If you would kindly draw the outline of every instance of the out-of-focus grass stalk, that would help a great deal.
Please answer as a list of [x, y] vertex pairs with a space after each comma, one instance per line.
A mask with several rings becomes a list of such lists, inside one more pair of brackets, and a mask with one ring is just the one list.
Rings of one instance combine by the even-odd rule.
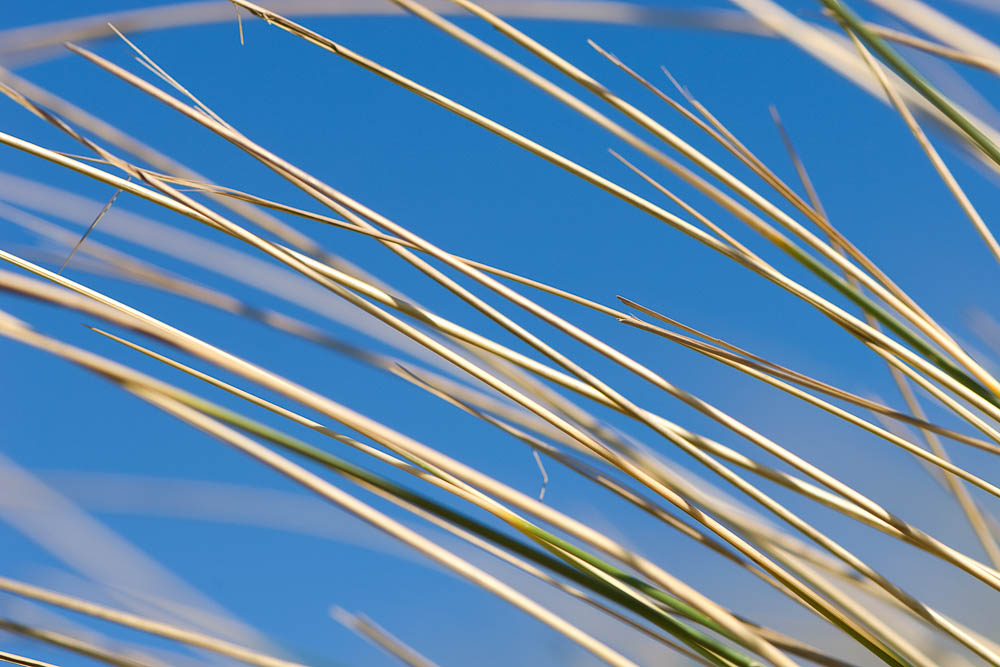
[[[1000, 487], [949, 460], [937, 434], [995, 454], [998, 446], [926, 419], [904, 376], [994, 442], [1000, 443], [1000, 381], [828, 220], [801, 162], [792, 154], [809, 199], [802, 198], [702, 103], [677, 83], [693, 114], [606, 50], [599, 52], [713, 139], [827, 236], [825, 241], [754, 188], [582, 70], [473, 0], [451, 0], [682, 155], [688, 167], [565, 89], [416, 0], [391, 1], [541, 89], [693, 187], [863, 310], [865, 321], [791, 279], [716, 222], [615, 152], [625, 165], [684, 210], [697, 225], [479, 113], [268, 9], [243, 0], [232, 3], [533, 153], [722, 254], [820, 311], [889, 364], [909, 406], [908, 415], [792, 370], [626, 300], [626, 305], [694, 336], [685, 336], [583, 296], [449, 252], [263, 148], [219, 116], [115, 27], [110, 28], [139, 54], [142, 63], [189, 104], [79, 46], [69, 49], [235, 145], [340, 217], [280, 204], [257, 192], [219, 185], [118, 130], [115, 126], [6, 71], [0, 71], [1, 91], [98, 155], [79, 159], [0, 132], [0, 143], [72, 170], [222, 232], [367, 315], [432, 355], [460, 382], [338, 340], [301, 321], [175, 276], [83, 238], [74, 243], [60, 230], [11, 208], [0, 211], [34, 231], [101, 258], [125, 276], [331, 348], [397, 376], [460, 408], [719, 555], [804, 606], [886, 664], [935, 667], [938, 657], [855, 594], [874, 597], [938, 636], [959, 643], [988, 663], [1000, 666], [1000, 648], [904, 590], [820, 529], [728, 466], [738, 466], [958, 568], [999, 591], [1000, 572], [917, 528], [871, 498], [701, 398], [691, 395], [620, 350], [508, 286], [507, 281], [559, 298], [683, 345], [900, 447], [940, 470], [994, 563], [999, 560], [991, 530], [962, 481], [1000, 498]], [[37, 331], [0, 312], [0, 333], [88, 368], [159, 408], [250, 455], [531, 615], [612, 665], [633, 665], [624, 654], [475, 566], [271, 449], [257, 439], [309, 459], [646, 636], [703, 664], [750, 667], [763, 661], [788, 667], [799, 657], [824, 665], [844, 665], [839, 659], [735, 613], [600, 531], [388, 426], [97, 291], [0, 248], [0, 259], [52, 283], [54, 287], [0, 271], [0, 289], [78, 311], [145, 334], [333, 420], [362, 437], [358, 439], [117, 335], [94, 330], [313, 432], [334, 439], [502, 521], [517, 537], [274, 428]], [[274, 217], [276, 212], [370, 237], [553, 363], [539, 361], [410, 301], [369, 273], [326, 251], [307, 234]], [[906, 81], [1000, 168], [1000, 153], [990, 129], [945, 98], [840, 0], [821, 0], [844, 26], [885, 60], [901, 78], [885, 75], [862, 46], [861, 56], [997, 259], [1000, 247], [906, 106], [926, 104], [899, 81]], [[775, 469], [722, 443], [698, 435], [633, 402], [626, 393], [464, 285], [466, 278], [696, 410], [795, 469], [793, 474]], [[817, 546], [780, 531], [709, 492], [560, 393], [563, 388], [613, 410], [675, 445]], [[2, 578], [1, 588], [264, 665], [289, 664], [277, 658]], [[804, 22], [782, 15], [769, 0], [735, 0], [757, 18], [857, 80], [857, 62], [848, 66], [841, 44], [815, 26], [790, 36]], [[987, 57], [994, 46], [967, 28], [942, 20], [940, 30], [925, 30], [953, 48], [938, 55]], [[932, 451], [816, 395], [817, 393], [920, 427]], [[917, 0], [877, 0], [891, 11], [914, 8], [914, 25], [927, 29], [934, 11]], [[240, 217], [280, 239], [276, 243], [244, 227]], [[155, 171], [112, 153], [105, 143], [137, 158]], [[827, 579], [850, 584], [850, 595]]]

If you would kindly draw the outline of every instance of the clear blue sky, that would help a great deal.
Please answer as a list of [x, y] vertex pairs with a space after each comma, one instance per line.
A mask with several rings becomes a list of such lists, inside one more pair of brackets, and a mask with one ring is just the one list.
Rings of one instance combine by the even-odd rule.
[[[245, 20], [242, 48], [234, 20], [223, 24], [133, 35], [140, 47], [229, 122], [258, 142], [448, 250], [507, 268], [609, 304], [620, 294], [849, 390], [897, 401], [886, 371], [862, 347], [805, 305], [695, 242], [477, 127], [260, 21]], [[593, 664], [592, 658], [525, 615], [424, 563], [260, 466], [85, 372], [4, 339], [0, 344], [0, 452], [77, 501], [112, 529], [302, 660], [318, 665], [394, 664], [326, 616], [331, 604], [363, 612], [444, 665]], [[716, 146], [601, 58], [585, 42], [593, 39], [666, 88], [658, 67], [664, 64], [745, 142], [790, 183], [795, 177], [768, 114], [769, 103], [778, 106], [834, 222], [943, 324], [988, 359], [995, 354], [969, 324], [976, 310], [999, 313], [995, 264], [894, 113], [785, 42], [768, 38], [667, 28], [521, 21], [519, 25], [734, 170]], [[66, 274], [309, 386], [533, 493], [540, 477], [528, 449], [396, 379], [204, 307], [89, 273], [70, 265]], [[977, 553], [974, 540], [921, 468], [903, 453], [697, 356], [585, 311], [543, 298], [542, 302], [614, 342], [682, 387], [702, 396], [848, 481], [949, 542]], [[607, 154], [609, 146], [635, 157], [596, 126], [415, 18], [303, 18], [306, 25], [461, 102], [658, 202], [658, 195]], [[69, 53], [16, 71], [225, 184], [308, 207], [311, 202], [237, 150]], [[736, 610], [821, 640], [815, 625], [785, 618], [797, 611], [727, 565], [550, 465], [546, 501], [613, 533]], [[966, 621], [996, 611], [969, 581], [944, 570], [936, 581], [924, 560], [897, 560], [910, 553], [815, 509], [792, 503], [881, 567], [894, 562], [901, 582]], [[278, 307], [347, 339], [360, 340], [350, 329], [184, 262], [118, 238], [106, 230], [128, 227], [125, 211], [140, 214], [221, 244], [235, 245], [185, 220], [123, 195], [92, 237], [264, 306]], [[446, 316], [499, 336], [494, 328], [376, 244], [297, 220], [295, 226]], [[0, 521], [0, 572], [124, 605], [13, 527]], [[85, 330], [79, 317], [0, 294], [0, 306], [46, 332], [201, 391], [208, 391]], [[684, 406], [533, 323], [643, 405], [749, 453], [751, 448]], [[69, 205], [67, 214], [81, 231], [111, 194], [107, 187], [2, 147], [0, 171], [58, 186], [91, 200]], [[4, 7], [1, 29], [150, 4], [104, 0], [82, 4], [55, 0]], [[0, 130], [70, 153], [83, 150], [12, 103], [0, 99]], [[994, 183], [941, 140], [944, 154], [988, 222], [1000, 212]], [[281, 492], [243, 517], [209, 494], [217, 487], [176, 487], [179, 480], [249, 485]], [[516, 575], [512, 581], [591, 628], [595, 617]], [[0, 635], [0, 646], [68, 665], [90, 663]], [[0, 246], [20, 251], [36, 239], [0, 220]], [[124, 44], [109, 40], [94, 47], [104, 56], [140, 72]], [[825, 295], [823, 286], [755, 239], [764, 256]], [[525, 61], [531, 60], [480, 23], [464, 18], [459, 23]], [[995, 38], [1000, 21], [942, 2]], [[956, 458], [988, 477], [998, 471], [995, 462], [963, 451]], [[637, 427], [620, 424], [683, 465], [696, 465]], [[737, 222], [709, 207], [705, 209], [744, 240], [754, 239]], [[987, 99], [997, 93], [995, 80], [971, 76]], [[819, 4], [801, 0], [785, 5], [813, 18]], [[0, 179], [0, 202], [15, 197], [17, 188]], [[677, 0], [649, 5], [678, 8], [704, 4]], [[21, 611], [0, 597], [0, 616]], [[649, 660], [644, 644], [633, 645], [634, 658]], [[487, 558], [463, 549], [473, 561], [495, 568]], [[0, 487], [0, 501], [8, 508], [14, 499]], [[101, 625], [112, 636], [141, 639]]]

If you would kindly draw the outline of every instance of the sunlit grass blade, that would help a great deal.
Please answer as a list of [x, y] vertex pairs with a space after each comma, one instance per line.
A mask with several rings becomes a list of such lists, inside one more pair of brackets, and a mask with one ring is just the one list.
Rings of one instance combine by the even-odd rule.
[[155, 667], [160, 663], [152, 660], [146, 660], [121, 654], [101, 647], [81, 639], [58, 632], [22, 624], [9, 619], [0, 618], [0, 630], [22, 636], [33, 640], [52, 645], [115, 667]]
[[0, 662], [21, 665], [25, 667], [59, 667], [51, 663], [45, 662], [5, 651], [0, 651]]
[[301, 664], [268, 656], [217, 638], [138, 616], [52, 591], [23, 582], [0, 576], [0, 591], [42, 602], [147, 633], [200, 648], [260, 667], [305, 667]]
[[[452, 0], [489, 23], [503, 34], [562, 72], [674, 148], [792, 232], [875, 293], [946, 350], [978, 380], [991, 388], [994, 398], [1000, 394], [1000, 384], [953, 341], [941, 327], [928, 320], [927, 314], [914, 308], [911, 301], [890, 282], [885, 288], [770, 202], [647, 115], [615, 94], [581, 70], [506, 22], [469, 0]], [[423, 7], [414, 0], [393, 0], [543, 89], [628, 142], [707, 193], [732, 213], [752, 226], [793, 257], [881, 320], [886, 314], [870, 307], [868, 299], [829, 271], [826, 267], [758, 218], [686, 170], [677, 169], [676, 163], [643, 142], [638, 141], [591, 108], [528, 69]], [[929, 356], [936, 354], [889, 315], [885, 324]], [[245, 5], [246, 0], [232, 0]]]
[[[718, 463], [697, 450], [692, 450], [693, 454], [753, 498], [865, 574], [924, 617], [961, 641], [985, 653], [974, 640], [940, 615], [917, 603], [830, 539]], [[627, 464], [629, 472], [654, 488], [660, 494], [707, 526], [812, 603], [819, 602], [809, 591], [721, 524], [702, 514], [642, 470]], [[249, 366], [230, 355], [214, 350], [191, 336], [175, 330], [141, 313], [38, 267], [31, 267], [33, 272], [85, 294], [153, 326], [152, 330], [171, 334], [174, 342], [196, 344], [191, 350], [201, 354], [208, 352], [213, 362], [228, 365], [235, 362], [242, 373], [249, 377], [263, 379], [274, 376], [262, 375], [262, 369]], [[364, 433], [373, 434], [386, 431], [385, 427], [366, 420], [358, 423], [358, 416], [310, 392], [306, 392], [283, 380], [276, 387], [305, 402]], [[438, 453], [398, 434], [394, 434], [390, 437], [398, 442], [408, 442], [408, 446], [420, 452], [419, 456], [438, 465], [455, 466], [455, 462], [449, 461]], [[507, 496], [529, 506], [538, 505], [529, 499], [507, 491]], [[27, 269], [30, 265], [20, 260], [15, 260], [7, 253], [1, 255]], [[496, 483], [480, 478], [476, 485]], [[463, 467], [464, 476], [468, 478], [473, 472]], [[568, 524], [576, 530], [583, 528], [577, 524]]]
[[[341, 473], [362, 479], [367, 484], [372, 484], [439, 516], [444, 516], [466, 528], [475, 523], [468, 518], [455, 521], [456, 514], [426, 499], [418, 499], [413, 495], [386, 481], [377, 481], [368, 473], [360, 474], [359, 469], [317, 449], [288, 437], [278, 432], [192, 397], [175, 394], [175, 398], [228, 423], [331, 467]], [[94, 329], [100, 333], [226, 391], [342, 442], [399, 466], [384, 456], [359, 443], [334, 432], [323, 426], [189, 367], [116, 336]], [[707, 617], [673, 597], [663, 595], [660, 591], [589, 555], [550, 534], [519, 520], [514, 526], [534, 538], [557, 545], [563, 550], [568, 550], [573, 556], [617, 578], [623, 579], [659, 601], [673, 606], [682, 614], [718, 631], [723, 631]], [[497, 542], [496, 533], [476, 524], [474, 532], [488, 536], [491, 541]], [[423, 480], [438, 483], [434, 479], [418, 474]], [[677, 629], [668, 624], [663, 628], [676, 633]], [[545, 559], [546, 563], [552, 568], [552, 559]], [[499, 542], [506, 546], [510, 544], [508, 539]], [[555, 568], [564, 574], [565, 568]], [[538, 560], [538, 555], [533, 555], [532, 560]], [[522, 546], [518, 553], [525, 553]]]

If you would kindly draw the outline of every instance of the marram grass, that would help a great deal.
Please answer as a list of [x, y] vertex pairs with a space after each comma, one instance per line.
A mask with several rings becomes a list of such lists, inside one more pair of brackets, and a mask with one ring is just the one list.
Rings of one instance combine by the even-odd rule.
[[[16, 196], [0, 206], [2, 221], [67, 249], [63, 255], [0, 245], [0, 287], [12, 297], [0, 320], [4, 351], [29, 346], [84, 369], [218, 442], [225, 443], [458, 577], [496, 596], [607, 664], [799, 665], [1000, 665], [994, 623], [968, 625], [904, 588], [893, 568], [873, 566], [866, 544], [834, 536], [846, 520], [873, 540], [891, 539], [1000, 596], [998, 525], [990, 511], [1000, 494], [987, 466], [972, 470], [952, 460], [948, 448], [970, 447], [987, 456], [1000, 453], [1000, 384], [990, 363], [928, 312], [833, 221], [776, 111], [771, 109], [799, 182], [787, 182], [701, 101], [665, 71], [679, 92], [677, 100], [646, 75], [651, 63], [627, 62], [594, 41], [591, 47], [653, 98], [634, 102], [509, 21], [526, 16], [632, 23], [662, 21], [785, 37], [893, 109], [993, 259], [1000, 250], [989, 223], [934, 142], [943, 136], [988, 170], [1000, 171], [997, 130], [946, 96], [890, 42], [990, 74], [998, 72], [1000, 47], [917, 0], [876, 2], [924, 36], [865, 20], [841, 0], [818, 0], [814, 17], [797, 16], [769, 0], [735, 0], [740, 11], [661, 11], [600, 2], [521, 4], [392, 0], [366, 6], [231, 0], [241, 48], [258, 48], [244, 39], [247, 14], [319, 60], [335, 56], [508, 142], [721, 255], [816, 311], [886, 364], [900, 393], [900, 401], [863, 396], [680, 322], [623, 294], [615, 304], [454, 252], [390, 217], [270, 149], [204, 103], [195, 85], [170, 74], [170, 56], [143, 48], [143, 31], [223, 20], [216, 5], [137, 10], [104, 20], [83, 19], [0, 32], [0, 56], [13, 67], [42, 61], [59, 42], [88, 68], [224, 140], [310, 198], [307, 207], [239, 182], [213, 179], [10, 69], [0, 69], [0, 87], [13, 109], [77, 142], [77, 152], [56, 151], [41, 140], [0, 131], [4, 151], [17, 151], [113, 188], [82, 235], [28, 212]], [[337, 352], [440, 400], [442, 415], [476, 417], [481, 428], [532, 451], [546, 484], [548, 468], [565, 469], [670, 535], [718, 555], [743, 578], [762, 581], [824, 631], [805, 640], [791, 627], [744, 615], [737, 594], [716, 599], [672, 572], [669, 554], [644, 552], [547, 502], [517, 489], [493, 474], [323, 392], [152, 315], [140, 300], [126, 303], [74, 276], [86, 269], [201, 308], [215, 309], [279, 332], [290, 346]], [[978, 544], [961, 548], [903, 518], [905, 497], [882, 502], [811, 461], [799, 442], [782, 443], [649, 367], [627, 351], [630, 330], [662, 345], [679, 344], [915, 456], [954, 498], [954, 520], [967, 523]], [[613, 179], [452, 98], [336, 40], [311, 23], [308, 13], [393, 13], [408, 14], [513, 74], [608, 134], [613, 156], [629, 170]], [[267, 258], [271, 270], [300, 281], [264, 285], [281, 305], [258, 305], [220, 285], [203, 285], [89, 234], [135, 198], [198, 223], [243, 258]], [[193, 655], [273, 667], [315, 663], [264, 639], [233, 640], [195, 614], [170, 623], [1, 575], [2, 592], [205, 651]], [[358, 267], [314, 238], [322, 228], [380, 245], [468, 307], [468, 324], [410, 299], [381, 280], [377, 263]], [[30, 645], [115, 665], [162, 665], [153, 648], [55, 630], [5, 613], [0, 629]], [[20, 317], [23, 299], [87, 317], [89, 330], [121, 345], [104, 357]], [[434, 646], [408, 647], [405, 626], [388, 629], [333, 605], [335, 618], [403, 664], [434, 665]], [[362, 329], [372, 346], [346, 341], [291, 312], [316, 308], [316, 298], [335, 300], [371, 317]], [[556, 607], [469, 560], [472, 552], [546, 586], [546, 593], [576, 601], [604, 619], [595, 627]], [[623, 377], [680, 400], [727, 434], [715, 439], [668, 418], [663, 401], [646, 404]], [[166, 227], [158, 232], [175, 254], [221, 276], [202, 242]], [[111, 35], [135, 53], [141, 75], [93, 51], [87, 43]], [[722, 494], [654, 453], [656, 447], [676, 447], [731, 496]], [[574, 320], [573, 312], [607, 318], [620, 341]], [[452, 20], [460, 15], [496, 32], [491, 44]], [[124, 240], [141, 243], [154, 229], [138, 219]], [[656, 646], [655, 661], [633, 652], [632, 635]], [[0, 650], [0, 661], [29, 666], [49, 663]], [[680, 135], [711, 138], [718, 161]], [[842, 522], [828, 527], [814, 519], [820, 506]], [[715, 209], [684, 199], [680, 191], [695, 191]], [[668, 106], [680, 114], [675, 126], [662, 118]], [[658, 196], [643, 197], [633, 187], [644, 182]], [[637, 167], [629, 154], [638, 154], [656, 167]], [[291, 284], [317, 289], [304, 298]], [[224, 395], [246, 412], [212, 399]]]

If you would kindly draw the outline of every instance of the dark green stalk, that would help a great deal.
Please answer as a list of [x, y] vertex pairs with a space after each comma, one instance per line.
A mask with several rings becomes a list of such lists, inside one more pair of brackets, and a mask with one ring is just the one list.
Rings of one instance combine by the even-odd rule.
[[885, 327], [897, 335], [946, 374], [995, 406], [1000, 407], [1000, 399], [907, 326], [840, 276], [795, 244], [790, 242], [780, 247], [811, 271], [880, 322]]
[[[339, 458], [327, 452], [237, 413], [185, 392], [180, 392], [173, 397], [203, 412], [292, 452], [305, 457], [355, 481], [372, 486], [488, 540], [623, 606], [673, 635], [715, 664], [728, 667], [728, 663], [720, 661], [716, 654], [741, 667], [763, 667], [761, 663], [649, 606], [640, 603], [619, 589], [529, 545], [519, 541], [479, 521]], [[664, 604], [676, 612], [719, 633], [728, 634], [717, 623], [686, 603], [566, 542], [528, 522], [516, 527], [536, 541], [553, 544], [556, 549], [565, 551]]]
[[881, 37], [867, 28], [863, 20], [848, 7], [838, 0], [820, 0], [834, 15], [841, 23], [853, 32], [874, 51], [880, 55], [892, 68], [899, 75], [967, 135], [967, 137], [998, 165], [1000, 165], [1000, 149], [973, 123], [952, 105], [946, 97], [942, 94]]

